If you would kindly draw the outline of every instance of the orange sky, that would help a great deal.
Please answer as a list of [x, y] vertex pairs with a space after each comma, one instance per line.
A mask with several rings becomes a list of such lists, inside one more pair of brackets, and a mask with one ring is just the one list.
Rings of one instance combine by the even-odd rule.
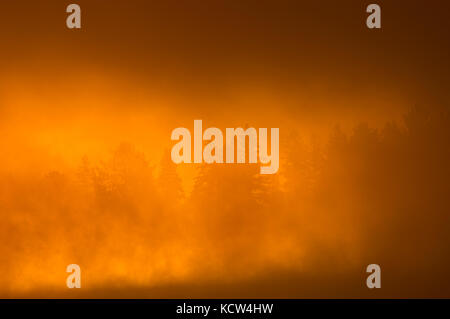
[[[343, 193], [335, 213], [331, 198], [328, 206], [318, 200], [336, 186], [331, 178], [340, 168], [326, 167], [320, 188], [301, 188], [306, 202], [299, 205], [300, 215], [288, 209], [277, 218], [261, 217], [263, 234], [252, 228], [253, 206], [249, 206], [246, 217], [219, 217], [212, 221], [205, 217], [198, 199], [186, 200], [188, 206], [172, 208], [168, 196], [160, 202], [146, 192], [147, 183], [159, 175], [161, 158], [172, 145], [169, 132], [178, 127], [192, 128], [194, 119], [202, 119], [205, 127], [279, 127], [282, 143], [289, 142], [288, 134], [295, 130], [304, 140], [310, 161], [306, 168], [285, 169], [282, 181], [298, 173], [315, 181], [314, 170], [320, 161], [313, 153], [316, 141], [324, 150], [337, 124], [349, 136], [360, 123], [382, 130], [386, 123], [394, 121], [405, 131], [404, 115], [416, 104], [437, 112], [449, 102], [449, 4], [445, 1], [376, 1], [382, 6], [382, 30], [370, 30], [365, 27], [367, 1], [202, 1], [198, 0], [158, 1], [76, 1], [82, 7], [82, 30], [68, 30], [65, 25], [67, 3], [55, 0], [31, 1], [17, 0], [2, 4], [0, 14], [0, 215], [6, 221], [2, 227], [0, 269], [9, 278], [1, 280], [0, 296], [97, 296], [117, 297], [211, 296], [215, 283], [219, 286], [217, 296], [239, 296], [290, 297], [344, 296], [373, 297], [361, 291], [351, 272], [361, 270], [367, 246], [364, 222], [370, 214], [364, 205], [364, 196], [346, 200]], [[115, 151], [124, 143], [131, 144], [153, 170], [148, 180], [131, 174], [123, 187], [117, 174]], [[87, 159], [106, 189], [118, 187], [119, 203], [98, 196], [97, 184], [80, 186], [76, 181], [83, 159]], [[85, 263], [87, 290], [71, 294], [59, 285], [65, 282], [65, 266], [77, 258]], [[182, 187], [188, 196], [193, 190], [199, 167], [178, 166]], [[84, 252], [72, 246], [71, 235], [82, 245], [97, 247], [98, 252]], [[343, 289], [341, 293], [329, 288], [320, 293], [318, 287], [330, 280]], [[50, 172], [59, 172], [67, 185], [62, 196], [58, 191], [59, 179]], [[290, 279], [306, 282], [307, 290], [303, 291], [289, 285]], [[400, 296], [407, 290], [391, 288], [381, 297]], [[266, 280], [273, 274], [279, 278], [272, 294]], [[178, 224], [180, 215], [189, 215], [190, 230]], [[322, 266], [338, 255], [335, 273]], [[359, 189], [363, 182], [343, 181], [345, 187]], [[233, 233], [233, 223], [242, 219], [242, 233]], [[425, 296], [447, 296], [446, 287]], [[231, 237], [224, 247], [215, 234]], [[223, 224], [209, 233], [204, 226], [217, 223]], [[155, 234], [147, 234], [144, 224], [156, 227]], [[5, 245], [9, 236], [18, 242], [12, 248]], [[235, 205], [246, 208], [246, 201], [237, 197]], [[239, 255], [242, 249], [253, 250], [247, 257]], [[355, 289], [344, 289], [346, 280], [350, 280]], [[142, 166], [135, 162], [127, 164], [134, 170]], [[136, 249], [127, 254], [127, 241]], [[171, 233], [170, 222], [181, 228]], [[280, 187], [293, 192], [294, 185]], [[382, 254], [390, 263], [392, 254]], [[221, 206], [211, 199], [211, 207]], [[281, 158], [288, 152], [281, 148]], [[198, 280], [200, 286], [189, 286]]]

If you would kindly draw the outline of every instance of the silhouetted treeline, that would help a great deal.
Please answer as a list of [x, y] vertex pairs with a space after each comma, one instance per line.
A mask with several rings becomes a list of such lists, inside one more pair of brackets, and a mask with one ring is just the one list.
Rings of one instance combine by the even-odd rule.
[[[200, 165], [191, 191], [187, 192], [167, 149], [158, 167], [152, 167], [143, 154], [132, 145], [123, 144], [104, 163], [92, 163], [85, 157], [76, 172], [52, 172], [42, 175], [19, 177], [11, 173], [0, 178], [0, 240], [3, 244], [0, 253], [1, 286], [5, 294], [58, 288], [60, 279], [64, 283], [65, 273], [55, 275], [69, 263], [79, 263], [89, 276], [89, 289], [128, 289], [194, 282], [198, 285], [216, 283], [247, 287], [240, 296], [253, 297], [450, 297], [450, 277], [446, 271], [450, 266], [450, 118], [447, 108], [431, 109], [415, 107], [406, 114], [402, 123], [387, 123], [382, 129], [374, 129], [363, 123], [354, 128], [351, 134], [345, 134], [337, 125], [326, 142], [301, 136], [294, 130], [281, 132], [279, 174], [264, 176], [259, 174], [259, 165], [241, 164]], [[372, 263], [381, 264], [383, 289], [371, 295], [365, 286], [365, 267]], [[256, 284], [270, 280], [277, 286], [271, 295], [270, 286]]]

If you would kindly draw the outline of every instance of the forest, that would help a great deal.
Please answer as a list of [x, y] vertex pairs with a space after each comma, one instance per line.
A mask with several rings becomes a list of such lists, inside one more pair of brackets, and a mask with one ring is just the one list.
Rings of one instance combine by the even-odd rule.
[[[172, 162], [168, 148], [158, 165], [152, 165], [137, 145], [122, 143], [105, 161], [95, 162], [85, 155], [75, 171], [50, 171], [32, 176], [17, 176], [12, 172], [0, 175], [0, 273], [0, 296], [79, 295], [89, 297], [295, 297], [450, 297], [449, 279], [450, 255], [450, 116], [447, 108], [430, 108], [415, 106], [405, 114], [402, 122], [390, 122], [378, 129], [361, 122], [349, 134], [336, 126], [325, 141], [310, 141], [298, 131], [280, 129], [280, 168], [276, 175], [260, 175], [258, 164], [198, 164], [192, 189], [187, 192], [178, 171], [180, 167]], [[82, 269], [84, 289], [77, 292], [64, 291], [66, 264], [77, 263]], [[365, 288], [365, 267], [372, 263], [380, 264], [382, 271], [382, 288], [375, 292]]]

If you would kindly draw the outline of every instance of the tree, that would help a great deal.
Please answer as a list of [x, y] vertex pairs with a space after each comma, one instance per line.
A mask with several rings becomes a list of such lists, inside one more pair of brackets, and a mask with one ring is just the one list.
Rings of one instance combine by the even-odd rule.
[[170, 155], [170, 151], [166, 150], [163, 154], [163, 156], [160, 164], [160, 168], [157, 180], [157, 187], [160, 193], [161, 198], [163, 199], [166, 206], [176, 207], [183, 201], [184, 197], [184, 193], [182, 185], [181, 180], [177, 172], [177, 166], [172, 160]]

